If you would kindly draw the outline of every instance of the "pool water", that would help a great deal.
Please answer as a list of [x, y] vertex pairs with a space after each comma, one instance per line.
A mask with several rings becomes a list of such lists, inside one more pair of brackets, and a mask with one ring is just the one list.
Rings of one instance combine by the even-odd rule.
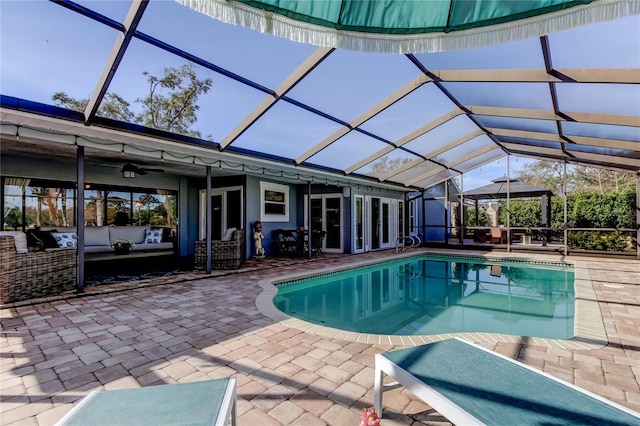
[[541, 266], [523, 263], [488, 263], [480, 259], [454, 259], [421, 257], [386, 263], [278, 285], [278, 291], [274, 301], [277, 308], [289, 315], [313, 323], [344, 330], [372, 334], [403, 335], [422, 335], [469, 332], [482, 332], [564, 339], [572, 338], [575, 300], [574, 291], [574, 273], [572, 267], [554, 266]]

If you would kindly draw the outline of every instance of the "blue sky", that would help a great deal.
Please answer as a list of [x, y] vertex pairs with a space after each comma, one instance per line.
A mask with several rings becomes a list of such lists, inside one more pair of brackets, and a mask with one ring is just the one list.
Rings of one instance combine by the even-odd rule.
[[[94, 89], [118, 32], [49, 2], [1, 0], [0, 5], [0, 88], [1, 94], [49, 103], [54, 92], [63, 91], [76, 98], [88, 98]], [[215, 21], [174, 2], [152, 0], [138, 29], [273, 90], [317, 48]], [[419, 70], [403, 55], [337, 51], [288, 94], [293, 98], [348, 122], [419, 75]], [[635, 16], [573, 29], [549, 36], [553, 63], [556, 68], [640, 68], [640, 17]], [[334, 132], [340, 126], [330, 120], [280, 102], [233, 145], [294, 158]], [[198, 75], [214, 79], [213, 91], [200, 98], [197, 129], [219, 141], [265, 98], [265, 94], [199, 66]], [[485, 48], [415, 55], [431, 70], [459, 69], [544, 68], [539, 40], [535, 38]], [[393, 141], [452, 109], [454, 105], [431, 85], [426, 85], [361, 126]], [[184, 61], [134, 38], [109, 90], [122, 96], [137, 110], [136, 99], [144, 97], [148, 89], [143, 71], [160, 76], [164, 67], [180, 67]], [[552, 109], [549, 92], [531, 84], [494, 85], [490, 84], [450, 83], [445, 87], [464, 104], [542, 109]], [[593, 85], [586, 91], [564, 83], [559, 90], [564, 110], [633, 115], [640, 109], [640, 87]], [[359, 158], [377, 150], [382, 142], [354, 132], [308, 160], [312, 163], [340, 168], [347, 167]], [[455, 125], [443, 126], [423, 140], [412, 141], [407, 147], [425, 150], [428, 144], [444, 143], [468, 133], [468, 123], [458, 120]], [[506, 158], [465, 175], [465, 189], [470, 189], [506, 174]], [[129, 9], [129, 1], [79, 1], [77, 2], [121, 22]], [[511, 158], [511, 176], [529, 160]], [[637, 140], [637, 129], [626, 134], [623, 128], [618, 135], [621, 139]], [[530, 123], [541, 127], [545, 123]]]

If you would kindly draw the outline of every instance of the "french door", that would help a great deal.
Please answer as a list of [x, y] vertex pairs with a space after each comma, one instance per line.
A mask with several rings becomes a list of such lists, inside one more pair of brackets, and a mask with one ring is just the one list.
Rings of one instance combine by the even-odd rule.
[[[366, 196], [364, 200], [364, 216], [365, 220], [364, 227], [364, 238], [365, 244], [364, 251], [370, 251], [395, 247], [395, 242], [399, 235], [399, 213], [402, 207], [402, 201], [396, 199], [392, 199], [380, 197]], [[356, 196], [356, 203], [358, 202]]]
[[[311, 231], [324, 231], [326, 232], [322, 247], [323, 251], [339, 253], [343, 253], [343, 230], [342, 217], [343, 205], [342, 207], [343, 198], [342, 194], [311, 194]], [[308, 224], [308, 195], [305, 195], [305, 220], [304, 224]]]
[[[226, 229], [234, 227], [239, 229], [243, 227], [244, 220], [243, 197], [243, 189], [240, 185], [235, 187], [212, 188], [210, 196], [212, 205], [211, 212], [212, 223], [211, 236], [211, 240], [220, 240]], [[204, 240], [206, 233], [206, 190], [200, 190], [199, 223], [199, 238]]]

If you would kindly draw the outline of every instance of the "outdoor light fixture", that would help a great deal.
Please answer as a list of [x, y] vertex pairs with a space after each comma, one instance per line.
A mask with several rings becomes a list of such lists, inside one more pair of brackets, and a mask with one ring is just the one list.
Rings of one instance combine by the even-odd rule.
[[123, 168], [122, 172], [123, 178], [131, 178], [131, 179], [135, 178], [135, 172], [131, 170], [124, 170]]

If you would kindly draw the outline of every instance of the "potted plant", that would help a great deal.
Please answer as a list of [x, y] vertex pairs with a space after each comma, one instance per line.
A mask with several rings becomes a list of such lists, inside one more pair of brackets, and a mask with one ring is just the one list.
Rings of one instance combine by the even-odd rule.
[[116, 255], [128, 254], [134, 244], [132, 241], [125, 239], [121, 239], [117, 240], [114, 240], [109, 243], [110, 247], [114, 249]]

